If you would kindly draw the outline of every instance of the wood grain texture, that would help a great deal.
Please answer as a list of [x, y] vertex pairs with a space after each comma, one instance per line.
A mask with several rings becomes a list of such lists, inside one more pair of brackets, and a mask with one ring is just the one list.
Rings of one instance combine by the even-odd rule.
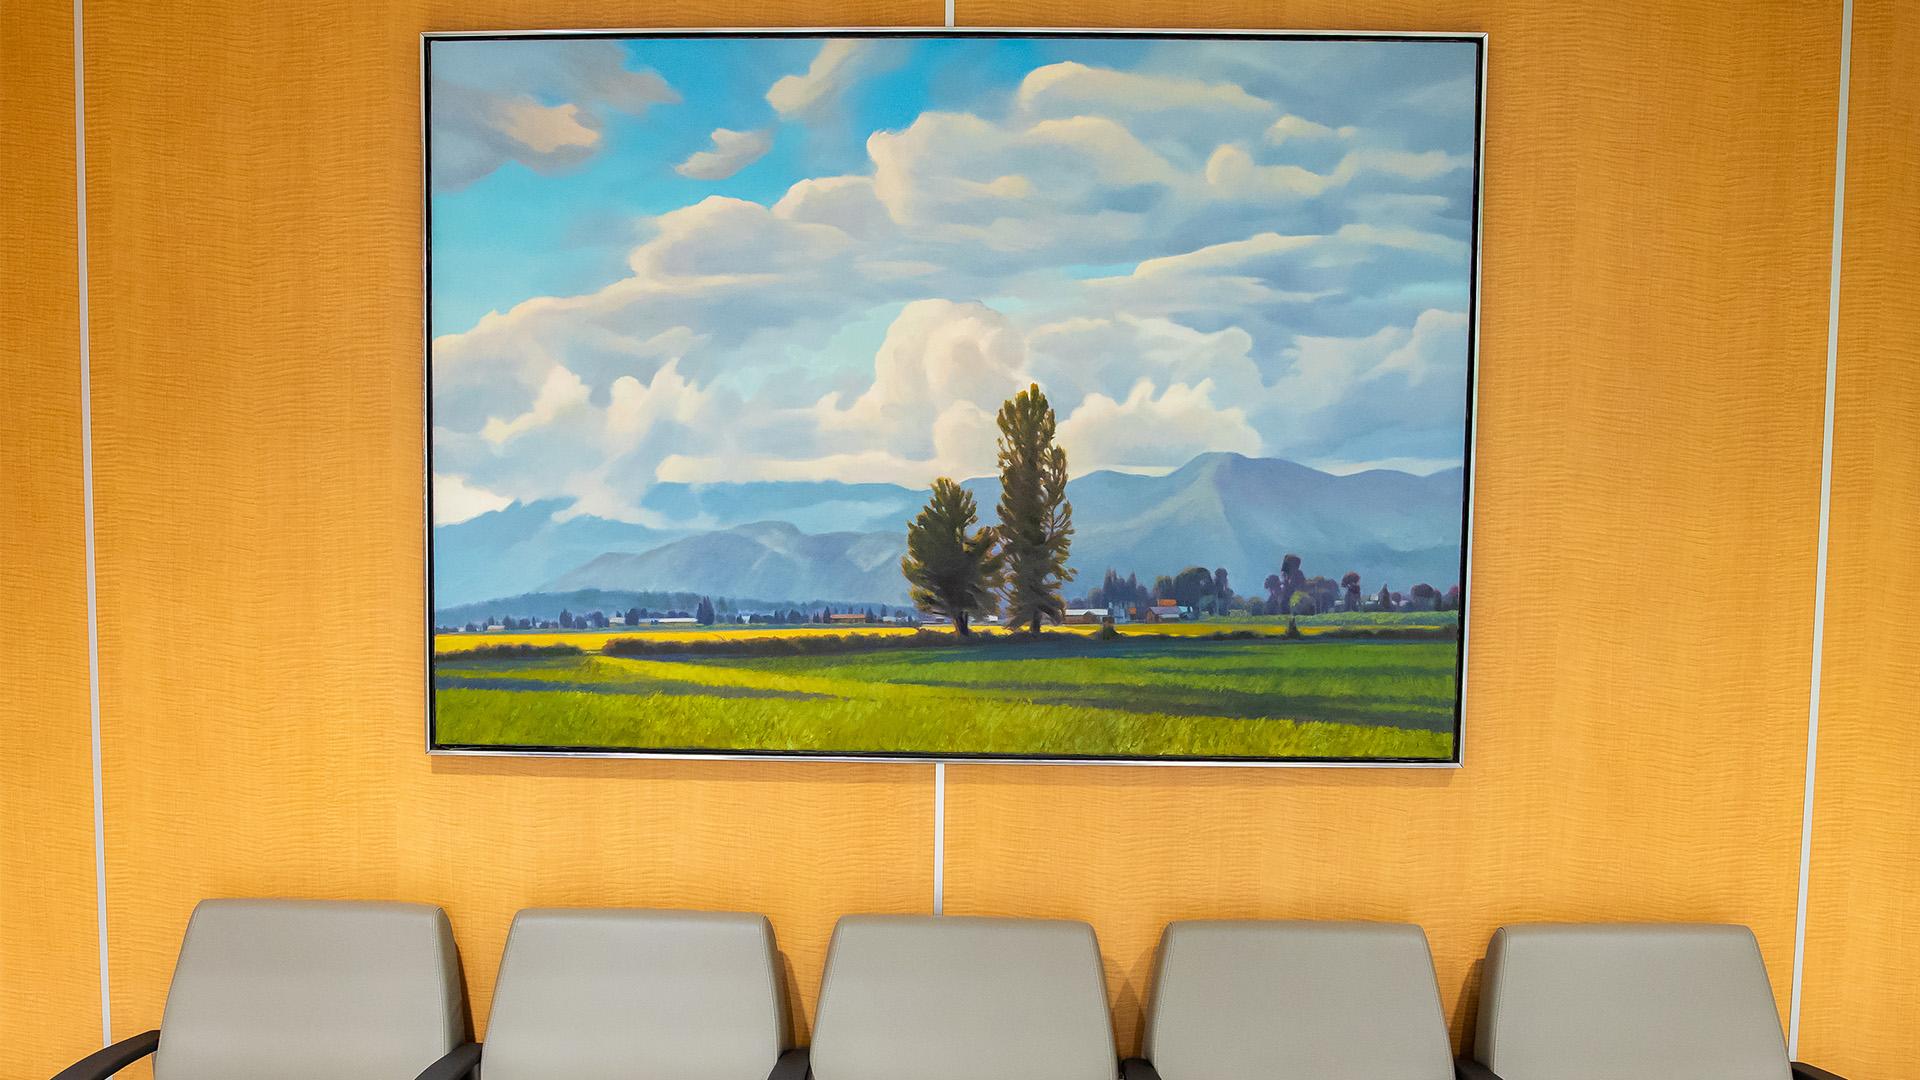
[[181, 932], [195, 900], [222, 895], [389, 897], [445, 904], [457, 929], [476, 1017], [482, 1023], [510, 915], [531, 904], [677, 905], [767, 912], [790, 964], [803, 1032], [832, 920], [845, 911], [925, 911], [932, 895], [930, 766], [431, 760], [423, 751], [423, 534], [418, 37], [424, 29], [527, 26], [930, 21], [939, 7], [855, 0], [829, 7], [701, 2], [670, 9], [598, 4], [377, 4], [338, 0], [266, 7], [223, 0], [159, 6], [115, 0], [88, 5], [87, 90], [94, 120], [90, 142], [102, 650], [115, 1027], [124, 1035], [157, 1022]]
[[1488, 31], [1490, 39], [1480, 404], [1465, 768], [1456, 772], [952, 768], [949, 773], [946, 910], [1085, 917], [1102, 936], [1122, 1049], [1133, 1048], [1155, 940], [1169, 918], [1241, 915], [1405, 919], [1427, 927], [1456, 1040], [1470, 1030], [1480, 953], [1496, 924], [1534, 919], [1706, 919], [1748, 923], [1757, 931], [1784, 1014], [1790, 987], [1813, 598], [1840, 14], [1837, 2], [1764, 7], [1724, 2], [1568, 4], [1548, 0], [1228, 5], [960, 0], [961, 21], [979, 25], [1254, 26]]
[[6, 718], [0, 725], [0, 1077], [44, 1077], [99, 1046], [101, 1033], [87, 668], [72, 33], [72, 6], [64, 0], [10, 0], [0, 5], [0, 237], [0, 413], [0, 605], [10, 621], [0, 683]]
[[1904, 1080], [1915, 1075], [1920, 1048], [1920, 735], [1920, 630], [1905, 602], [1920, 542], [1920, 274], [1913, 261], [1920, 234], [1920, 9], [1890, 0], [1855, 0], [1825, 645], [1802, 1015], [1801, 1057], [1856, 1080]]

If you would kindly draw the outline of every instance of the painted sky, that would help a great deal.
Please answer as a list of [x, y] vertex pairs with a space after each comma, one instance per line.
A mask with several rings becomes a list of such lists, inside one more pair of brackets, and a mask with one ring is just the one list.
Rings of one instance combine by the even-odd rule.
[[1467, 385], [1476, 51], [1470, 43], [1391, 41], [707, 38], [433, 42], [430, 61], [435, 518], [445, 524], [518, 501], [565, 498], [568, 511], [657, 525], [639, 503], [652, 483], [824, 479], [911, 484], [992, 472], [997, 404], [1032, 380], [1055, 404], [1073, 471], [1165, 472], [1208, 450], [1283, 457], [1340, 473], [1378, 465], [1422, 473], [1460, 464]]

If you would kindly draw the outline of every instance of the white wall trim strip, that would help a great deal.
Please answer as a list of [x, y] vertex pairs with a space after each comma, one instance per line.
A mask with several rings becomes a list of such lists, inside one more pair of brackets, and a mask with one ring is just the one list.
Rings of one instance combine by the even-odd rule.
[[73, 0], [73, 36], [75, 123], [76, 221], [78, 284], [79, 360], [85, 569], [93, 826], [100, 995], [103, 1046], [113, 1042], [108, 948], [102, 764], [94, 489], [92, 445], [86, 139], [84, 84], [84, 29], [82, 0]]
[[1853, 0], [1843, 2], [1833, 203], [1822, 454], [1805, 777], [1788, 1042], [1790, 1057], [1798, 1054], [1814, 818], [1818, 736], [1822, 685], [1834, 434], [1847, 152]]
[[936, 915], [943, 914], [944, 890], [945, 778], [945, 762], [936, 762], [934, 777], [932, 897], [932, 912]]

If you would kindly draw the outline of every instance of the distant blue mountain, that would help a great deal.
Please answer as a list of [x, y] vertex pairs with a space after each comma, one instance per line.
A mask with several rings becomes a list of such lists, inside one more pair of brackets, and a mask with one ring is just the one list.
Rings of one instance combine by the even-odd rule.
[[904, 523], [899, 530], [809, 534], [786, 522], [760, 522], [686, 538], [641, 554], [607, 553], [547, 584], [542, 591], [559, 592], [580, 589], [647, 589], [655, 582], [675, 582], [675, 588], [717, 595], [778, 598], [783, 604], [817, 600], [858, 603], [906, 604], [908, 591], [898, 567], [905, 548]]
[[[661, 530], [585, 517], [554, 523], [555, 502], [518, 506], [436, 530], [436, 607], [531, 593], [581, 590], [684, 591], [795, 602], [824, 597], [848, 603], [904, 604], [907, 590], [898, 570], [906, 524], [924, 502], [925, 492], [884, 484], [760, 483], [655, 486], [645, 508], [687, 527]], [[1108, 568], [1148, 581], [1190, 565], [1227, 569], [1237, 592], [1253, 593], [1289, 552], [1302, 556], [1304, 573], [1335, 578], [1355, 570], [1369, 593], [1384, 584], [1401, 591], [1420, 581], [1445, 589], [1459, 582], [1463, 473], [1455, 468], [1424, 477], [1382, 469], [1339, 477], [1284, 460], [1205, 454], [1164, 477], [1094, 472], [1068, 484], [1076, 529], [1069, 563], [1080, 573], [1069, 594], [1094, 588]], [[983, 477], [963, 483], [977, 498], [983, 524], [994, 520], [998, 480]]]
[[568, 505], [564, 499], [514, 505], [452, 525], [434, 527], [433, 558], [434, 604], [436, 610], [473, 602], [528, 593], [566, 571], [607, 552], [642, 552], [690, 534], [691, 530], [662, 530], [589, 516], [576, 517], [563, 522], [553, 521], [554, 515]]
[[858, 532], [890, 530], [911, 518], [925, 501], [925, 493], [894, 485], [877, 483], [857, 484], [823, 481], [815, 482], [752, 482], [733, 484], [703, 484], [663, 483], [649, 487], [641, 506], [667, 520], [702, 523], [707, 529], [723, 529], [762, 521], [784, 521], [805, 533]]
[[[1236, 591], [1255, 594], [1266, 576], [1277, 571], [1285, 554], [1299, 554], [1304, 574], [1338, 579], [1348, 571], [1358, 572], [1369, 592], [1385, 583], [1398, 591], [1423, 581], [1443, 590], [1459, 582], [1464, 473], [1458, 467], [1423, 476], [1382, 469], [1337, 476], [1281, 459], [1258, 459], [1227, 452], [1200, 455], [1172, 473], [1156, 477], [1097, 471], [1070, 482], [1067, 493], [1074, 510], [1075, 532], [1069, 562], [1080, 574], [1073, 588], [1083, 592], [1098, 584], [1107, 567], [1146, 581], [1191, 565], [1227, 569]], [[988, 519], [1000, 495], [997, 478], [966, 481]]]

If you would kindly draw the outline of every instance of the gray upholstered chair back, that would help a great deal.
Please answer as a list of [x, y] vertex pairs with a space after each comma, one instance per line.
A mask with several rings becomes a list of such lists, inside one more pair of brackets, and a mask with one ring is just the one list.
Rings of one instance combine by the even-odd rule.
[[1117, 1064], [1098, 945], [1090, 926], [1080, 922], [959, 917], [851, 916], [841, 919], [832, 938], [810, 1052], [814, 1076], [820, 1080], [1114, 1080]]
[[550, 909], [522, 911], [515, 919], [504, 954], [490, 1014], [482, 1070], [485, 1080], [634, 1080], [641, 1077], [681, 1080], [764, 1080], [787, 1042], [783, 984], [770, 923], [761, 915], [693, 911]]
[[1657, 1076], [1704, 1080], [1789, 1080], [1789, 1065], [1775, 1002], [1755, 937], [1746, 927], [1715, 925], [1533, 925], [1508, 926], [1494, 933], [1485, 960], [1475, 1056], [1505, 1080], [1615, 1080], [1622, 1077]]
[[1426, 937], [1418, 926], [1377, 923], [1282, 921], [1193, 921], [1171, 923], [1163, 934], [1142, 1049], [1163, 1080], [1447, 1080], [1454, 1075], [1450, 1042]]
[[214, 900], [201, 903], [191, 917], [168, 995], [154, 1067], [155, 1080], [383, 1080], [413, 1076], [457, 1045], [466, 1036], [465, 1004], [456, 951], [447, 918], [438, 907], [413, 904], [272, 900]]

